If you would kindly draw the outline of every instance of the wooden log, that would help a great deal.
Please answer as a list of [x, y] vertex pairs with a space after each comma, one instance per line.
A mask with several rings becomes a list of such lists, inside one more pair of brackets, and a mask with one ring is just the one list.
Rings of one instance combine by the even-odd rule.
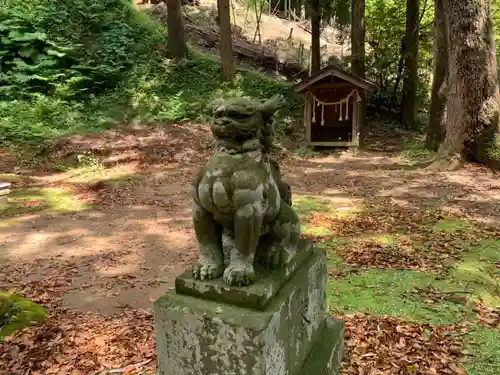
[[[274, 52], [262, 46], [260, 48], [248, 42], [233, 39], [233, 52], [237, 54], [238, 56], [247, 58], [267, 69], [277, 71], [290, 79], [305, 79], [308, 75], [307, 69], [302, 66], [299, 62], [293, 61], [281, 61]], [[217, 46], [219, 42], [219, 33], [215, 30], [201, 28], [191, 23], [186, 23], [185, 26], [188, 31], [193, 31], [200, 35], [207, 45], [213, 47]]]

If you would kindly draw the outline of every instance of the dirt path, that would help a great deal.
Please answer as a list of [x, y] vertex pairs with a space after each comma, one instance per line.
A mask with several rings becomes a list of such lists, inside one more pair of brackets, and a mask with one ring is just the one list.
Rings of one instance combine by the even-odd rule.
[[[31, 176], [29, 182], [15, 184], [15, 189], [36, 188], [58, 188], [70, 192], [73, 200], [83, 201], [91, 205], [89, 209], [64, 214], [47, 211], [3, 218], [0, 227], [0, 288], [13, 290], [49, 308], [49, 317], [44, 325], [29, 329], [8, 341], [0, 350], [0, 372], [31, 369], [31, 374], [90, 374], [103, 368], [118, 367], [154, 358], [154, 336], [152, 332], [151, 302], [172, 286], [175, 276], [189, 268], [196, 256], [196, 246], [190, 220], [190, 201], [187, 194], [187, 185], [194, 172], [208, 158], [210, 143], [206, 126], [173, 126], [166, 131], [159, 128], [151, 130], [141, 129], [111, 132], [98, 136], [75, 138], [61, 143], [51, 160], [34, 171], [22, 172]], [[471, 164], [460, 172], [435, 175], [412, 169], [399, 158], [379, 153], [369, 153], [356, 156], [346, 154], [305, 160], [291, 154], [282, 158], [286, 178], [292, 186], [295, 197], [314, 196], [325, 201], [337, 210], [366, 209], [380, 201], [420, 214], [433, 207], [489, 225], [500, 223], [500, 178], [492, 172]], [[72, 169], [56, 173], [53, 168], [85, 153], [99, 167]], [[9, 166], [0, 166], [0, 170], [9, 171]]]

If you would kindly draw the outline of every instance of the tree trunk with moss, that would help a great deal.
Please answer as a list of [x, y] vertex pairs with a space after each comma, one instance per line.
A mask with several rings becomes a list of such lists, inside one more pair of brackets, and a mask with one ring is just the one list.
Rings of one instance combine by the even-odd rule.
[[167, 0], [166, 4], [167, 8], [167, 23], [168, 33], [167, 50], [170, 58], [181, 59], [187, 55], [187, 48], [185, 38], [184, 27], [182, 13], [182, 9], [180, 0]]
[[232, 41], [231, 29], [230, 10], [230, 5], [229, 0], [217, 0], [220, 35], [220, 50], [221, 66], [224, 77], [228, 81], [232, 80], [235, 71], [233, 58]]
[[434, 61], [434, 69], [431, 96], [431, 100], [429, 112], [429, 121], [427, 129], [426, 142], [426, 147], [434, 151], [437, 151], [445, 136], [446, 116], [447, 80], [448, 49], [447, 42], [447, 34], [443, 4], [443, 0], [435, 0], [435, 38]]
[[[365, 0], [352, 0], [351, 23], [351, 67], [352, 73], [364, 79], [365, 77], [365, 36], [366, 32], [365, 27]], [[366, 96], [363, 90], [361, 90], [360, 95], [362, 100], [359, 106], [358, 121], [360, 134], [359, 135], [360, 146], [364, 148], [366, 141]]]
[[405, 49], [403, 83], [403, 89], [401, 115], [401, 120], [403, 127], [410, 129], [414, 129], [416, 124], [417, 108], [418, 67], [419, 26], [419, 10], [420, 0], [407, 0], [406, 13], [406, 18]]
[[493, 36], [491, 5], [491, 0], [445, 0], [445, 10], [447, 30], [449, 38], [448, 91], [446, 106], [446, 136], [440, 147], [436, 161], [431, 165], [431, 169], [446, 170], [458, 169], [466, 158], [478, 161], [484, 164], [496, 167], [500, 167], [499, 91], [497, 77], [496, 52]]

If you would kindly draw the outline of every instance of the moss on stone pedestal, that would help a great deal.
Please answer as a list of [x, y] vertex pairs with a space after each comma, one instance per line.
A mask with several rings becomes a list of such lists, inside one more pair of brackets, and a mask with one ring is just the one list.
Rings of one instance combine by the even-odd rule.
[[[300, 375], [305, 362], [314, 349], [326, 344], [331, 346], [321, 356], [324, 370], [331, 367], [338, 355], [331, 356], [333, 352], [341, 350], [341, 346], [330, 344], [331, 340], [338, 341], [338, 335], [331, 339], [322, 338], [326, 331], [333, 332], [327, 320], [325, 294], [327, 273], [325, 254], [320, 250], [314, 250], [311, 255], [291, 276], [288, 280], [261, 310], [247, 308], [180, 294], [173, 290], [155, 302], [155, 316], [159, 371], [161, 375]], [[272, 284], [275, 278], [269, 278], [267, 283]], [[272, 272], [278, 275], [283, 271], [277, 270]], [[314, 362], [321, 361], [318, 357]]]

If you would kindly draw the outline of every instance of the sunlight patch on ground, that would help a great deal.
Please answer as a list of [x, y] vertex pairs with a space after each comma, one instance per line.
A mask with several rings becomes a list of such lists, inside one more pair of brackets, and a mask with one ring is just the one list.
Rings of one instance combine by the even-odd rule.
[[334, 197], [318, 196], [306, 195], [294, 193], [293, 198], [293, 207], [299, 216], [303, 216], [318, 213], [325, 213], [338, 217], [346, 217], [361, 212], [362, 208], [360, 204], [352, 199], [344, 197]]
[[140, 176], [135, 175], [129, 166], [125, 165], [121, 165], [110, 168], [102, 168], [97, 169], [85, 167], [71, 170], [66, 175], [65, 182], [81, 184], [89, 184], [104, 180], [109, 181], [116, 181], [117, 183], [122, 182], [140, 179]]
[[79, 212], [91, 208], [86, 204], [73, 198], [71, 193], [62, 189], [54, 188], [29, 188], [25, 189], [14, 190], [9, 196], [7, 203], [0, 204], [0, 216], [5, 217], [10, 217], [30, 213], [60, 213]]
[[66, 169], [62, 172], [54, 174], [48, 177], [43, 177], [42, 180], [51, 183], [82, 184], [93, 184], [102, 181], [114, 181], [117, 183], [139, 179], [142, 177], [135, 174], [136, 170], [136, 166], [134, 163], [117, 165], [112, 167], [105, 167], [100, 160], [88, 157], [91, 159], [79, 163], [77, 167]]
[[14, 184], [19, 183], [29, 182], [30, 178], [26, 176], [16, 174], [12, 173], [0, 173], [0, 182], [6, 182]]
[[305, 225], [301, 225], [301, 234], [317, 237], [329, 236], [333, 234], [333, 233], [329, 228], [323, 227], [317, 227]]
[[452, 233], [465, 230], [472, 229], [472, 225], [465, 220], [450, 217], [439, 221], [433, 226], [433, 230], [437, 232], [443, 231], [444, 232]]
[[385, 245], [389, 246], [394, 245], [398, 242], [399, 237], [395, 235], [391, 235], [387, 234], [388, 235], [375, 235], [374, 238], [373, 238], [375, 242], [381, 245]]
[[495, 309], [500, 306], [500, 268], [496, 267], [499, 261], [500, 247], [500, 240], [494, 239], [480, 242], [477, 246], [470, 246], [466, 255], [458, 262], [453, 267], [450, 273], [450, 279], [460, 287], [464, 288], [472, 293], [472, 297]]

